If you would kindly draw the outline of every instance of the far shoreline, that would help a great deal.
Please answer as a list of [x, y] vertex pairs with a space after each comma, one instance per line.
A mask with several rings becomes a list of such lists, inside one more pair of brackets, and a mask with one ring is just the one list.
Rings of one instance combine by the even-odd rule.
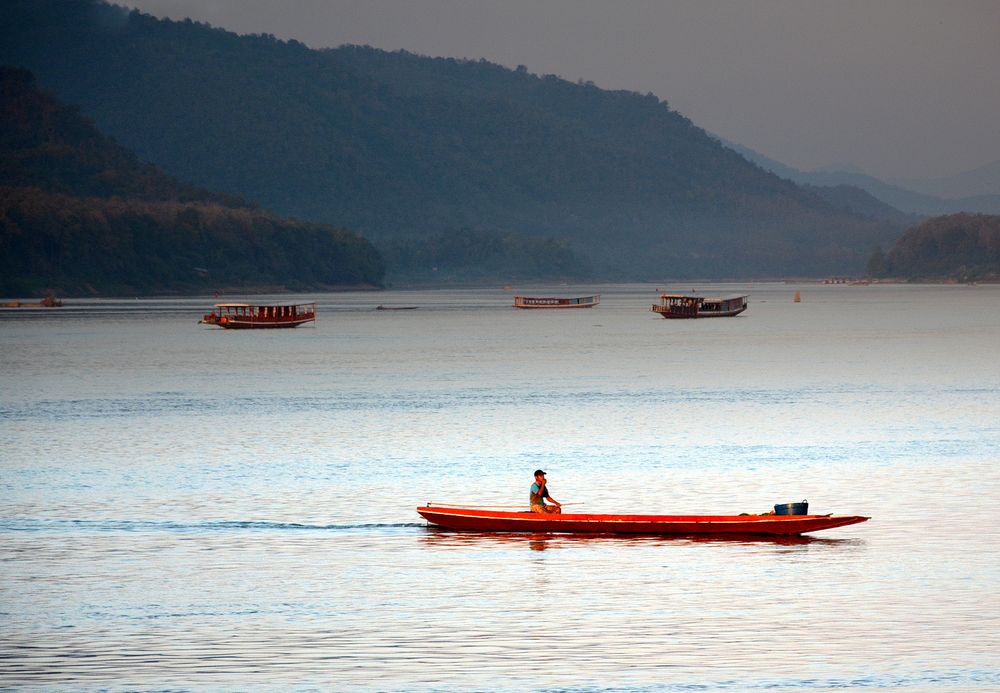
[[0, 297], [0, 307], [13, 309], [22, 308], [59, 307], [42, 305], [40, 301], [50, 297], [59, 302], [63, 300], [196, 299], [204, 298], [222, 301], [239, 297], [304, 295], [312, 293], [325, 294], [368, 292], [375, 294], [398, 291], [477, 290], [492, 289], [514, 293], [522, 287], [555, 287], [608, 286], [646, 284], [653, 286], [723, 284], [796, 284], [822, 286], [862, 286], [867, 287], [883, 285], [968, 286], [1000, 284], [1000, 276], [971, 281], [964, 281], [948, 278], [922, 278], [918, 279], [892, 278], [875, 279], [842, 277], [756, 277], [719, 279], [697, 278], [675, 279], [595, 280], [535, 279], [438, 282], [390, 282], [383, 286], [367, 284], [337, 285], [322, 285], [301, 289], [293, 289], [283, 286], [226, 287], [211, 292], [199, 291], [168, 291], [144, 293], [105, 293], [96, 291], [83, 293], [65, 293], [48, 290], [28, 295]]

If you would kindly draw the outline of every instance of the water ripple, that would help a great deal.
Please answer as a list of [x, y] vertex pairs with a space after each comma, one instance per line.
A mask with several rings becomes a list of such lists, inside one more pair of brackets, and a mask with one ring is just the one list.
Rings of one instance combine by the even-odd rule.
[[[600, 308], [583, 316], [514, 312], [501, 290], [415, 291], [377, 299], [363, 292], [327, 296], [316, 328], [262, 334], [203, 329], [194, 324], [211, 300], [94, 302], [93, 310], [0, 315], [0, 686], [14, 690], [357, 691], [543, 690], [600, 693], [880, 690], [1000, 690], [1000, 627], [997, 499], [1000, 493], [999, 285], [972, 287], [804, 287], [804, 305], [782, 284], [738, 288], [755, 296], [745, 320], [668, 322], [648, 313], [655, 286], [609, 288]], [[555, 498], [598, 512], [760, 512], [805, 497], [816, 512], [872, 515], [872, 521], [807, 537], [781, 539], [478, 534], [438, 531], [420, 522], [413, 506], [427, 500], [493, 504], [523, 503], [533, 468], [547, 469]], [[376, 302], [438, 307], [406, 316], [377, 314]]]
[[744, 405], [775, 405], [810, 402], [820, 399], [845, 402], [855, 406], [889, 397], [905, 396], [907, 400], [920, 401], [928, 397], [996, 397], [998, 387], [909, 388], [896, 392], [882, 387], [843, 386], [784, 388], [688, 388], [613, 390], [590, 390], [574, 388], [541, 391], [532, 387], [397, 391], [389, 399], [381, 392], [341, 391], [334, 395], [260, 395], [238, 397], [198, 396], [172, 392], [148, 393], [138, 397], [41, 399], [7, 403], [0, 407], [0, 418], [17, 421], [136, 417], [162, 414], [182, 416], [214, 416], [279, 411], [290, 413], [307, 413], [366, 410], [383, 411], [437, 411], [452, 408], [482, 407], [567, 406], [709, 405], [738, 402]]
[[212, 532], [237, 530], [277, 531], [298, 530], [321, 531], [372, 530], [402, 528], [425, 528], [425, 523], [367, 523], [345, 524], [308, 524], [289, 522], [251, 521], [218, 521], [188, 522], [137, 520], [90, 520], [13, 518], [0, 520], [0, 531], [19, 532], [81, 531], [94, 532]]
[[967, 686], [985, 690], [1000, 683], [1000, 669], [959, 669], [955, 670], [927, 670], [918, 675], [870, 674], [853, 677], [761, 679], [734, 679], [711, 682], [684, 682], [638, 686], [608, 687], [576, 687], [545, 689], [565, 693], [673, 693], [726, 691], [783, 690], [902, 689], [919, 689], [928, 686], [938, 687], [945, 685], [949, 687]]

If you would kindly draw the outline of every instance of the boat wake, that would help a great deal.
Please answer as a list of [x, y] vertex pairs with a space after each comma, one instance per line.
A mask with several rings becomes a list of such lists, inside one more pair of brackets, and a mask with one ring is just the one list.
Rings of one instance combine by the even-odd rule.
[[72, 531], [95, 532], [163, 532], [194, 533], [241, 530], [262, 531], [334, 531], [377, 530], [407, 528], [422, 528], [426, 525], [420, 522], [404, 523], [346, 523], [322, 524], [245, 520], [228, 520], [192, 522], [137, 520], [85, 520], [63, 519], [0, 519], [0, 532], [51, 532]]

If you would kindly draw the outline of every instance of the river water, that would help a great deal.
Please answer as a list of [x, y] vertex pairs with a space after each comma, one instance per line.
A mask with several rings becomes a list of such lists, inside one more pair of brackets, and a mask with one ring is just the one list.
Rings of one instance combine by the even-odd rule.
[[[319, 294], [319, 321], [297, 330], [237, 332], [196, 324], [215, 299], [78, 300], [60, 309], [0, 310], [0, 687], [4, 690], [325, 690], [822, 691], [838, 689], [953, 691], [1000, 690], [1000, 286], [845, 286], [758, 284], [721, 286], [517, 287], [528, 295], [602, 293], [600, 307], [570, 311], [515, 311], [504, 289]], [[792, 540], [469, 534], [429, 529], [413, 510], [422, 503], [523, 504], [536, 467], [547, 471], [552, 496], [582, 512], [718, 513], [765, 512], [776, 503], [808, 500], [811, 512], [871, 515], [866, 523]], [[749, 311], [731, 320], [666, 321], [647, 311], [660, 288], [751, 294]], [[409, 311], [374, 311], [376, 304], [420, 306]]]

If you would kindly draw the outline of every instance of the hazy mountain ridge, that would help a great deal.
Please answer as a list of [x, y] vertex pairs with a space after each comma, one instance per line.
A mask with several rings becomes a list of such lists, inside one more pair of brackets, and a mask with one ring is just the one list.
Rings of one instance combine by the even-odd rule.
[[[887, 182], [859, 171], [834, 169], [830, 170], [802, 171], [777, 161], [742, 145], [722, 140], [730, 147], [761, 167], [781, 177], [803, 185], [821, 187], [853, 186], [865, 191], [878, 200], [907, 215], [921, 217], [962, 213], [1000, 213], [1000, 194], [993, 192], [975, 195], [967, 194], [963, 195], [961, 191], [979, 190], [1000, 191], [1000, 162], [979, 168], [973, 171], [945, 178], [932, 180], [909, 179]], [[934, 194], [928, 191], [947, 190], [959, 193], [952, 198]], [[922, 189], [920, 191], [906, 187], [906, 183]], [[825, 196], [829, 193], [818, 191]]]
[[893, 178], [888, 181], [892, 184], [926, 194], [944, 198], [976, 200], [982, 198], [988, 200], [1000, 195], [1000, 160], [971, 170], [948, 176], [927, 179], [907, 178]]
[[828, 186], [843, 185], [853, 185], [869, 192], [877, 198], [902, 211], [924, 216], [935, 216], [959, 213], [1000, 213], [1000, 195], [973, 196], [953, 199], [937, 197], [899, 187], [865, 174], [837, 171], [815, 171], [801, 174], [797, 182]]
[[169, 22], [84, 0], [13, 0], [1, 27], [0, 58], [35, 68], [43, 85], [84, 108], [106, 131], [173, 174], [201, 185], [246, 197], [285, 214], [345, 226], [378, 240], [433, 236], [447, 229], [474, 228], [563, 239], [589, 257], [601, 275], [622, 277], [708, 277], [818, 275], [859, 271], [874, 244], [890, 242], [902, 232], [901, 225], [855, 214], [745, 161], [652, 95], [608, 91], [477, 61], [436, 59], [359, 47], [315, 51], [266, 36], [243, 37], [191, 22]]
[[22, 69], [0, 68], [0, 295], [23, 296], [53, 292], [65, 295], [206, 292], [235, 288], [304, 289], [337, 285], [380, 284], [384, 274], [381, 259], [371, 244], [351, 233], [321, 225], [282, 219], [233, 197], [210, 192], [172, 179], [97, 131], [77, 110], [63, 105], [36, 89], [31, 74]]
[[862, 188], [854, 185], [814, 185], [801, 182], [802, 186], [814, 192], [832, 205], [874, 220], [882, 220], [905, 225], [911, 225], [921, 220], [923, 216], [903, 212], [882, 201]]

